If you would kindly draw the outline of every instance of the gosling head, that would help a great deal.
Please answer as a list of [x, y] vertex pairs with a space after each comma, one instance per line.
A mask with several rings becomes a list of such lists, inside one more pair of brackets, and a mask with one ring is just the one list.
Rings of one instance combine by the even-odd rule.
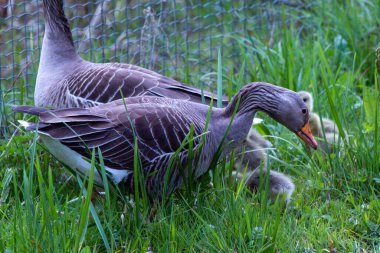
[[311, 93], [304, 91], [299, 91], [298, 93], [301, 98], [308, 108], [311, 113], [313, 110], [313, 97]]

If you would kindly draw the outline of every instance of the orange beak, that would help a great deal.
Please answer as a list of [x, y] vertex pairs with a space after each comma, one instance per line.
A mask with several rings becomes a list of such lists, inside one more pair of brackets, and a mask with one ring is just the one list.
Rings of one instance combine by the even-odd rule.
[[310, 129], [309, 122], [307, 122], [300, 131], [296, 133], [306, 144], [307, 145], [313, 148], [313, 149], [317, 149], [318, 145], [313, 136]]

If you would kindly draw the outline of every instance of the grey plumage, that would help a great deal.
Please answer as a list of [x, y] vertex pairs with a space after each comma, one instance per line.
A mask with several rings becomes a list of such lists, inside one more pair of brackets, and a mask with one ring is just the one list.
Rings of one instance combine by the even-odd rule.
[[[285, 195], [285, 203], [288, 204], [295, 188], [294, 184], [290, 178], [282, 173], [276, 171], [270, 170], [268, 175], [267, 165], [267, 150], [273, 145], [257, 132], [259, 131], [252, 128], [249, 132], [247, 138], [244, 142], [245, 153], [239, 154], [243, 151], [243, 147], [237, 147], [237, 158], [235, 161], [235, 170], [232, 175], [238, 181], [244, 180], [247, 188], [254, 192], [257, 192], [261, 183], [265, 183], [264, 178], [268, 177], [269, 183], [268, 190], [269, 196], [273, 201], [279, 196]], [[262, 171], [262, 175], [260, 177], [260, 171]]]
[[[134, 141], [136, 137], [144, 173], [147, 178], [146, 188], [148, 193], [151, 197], [160, 197], [163, 191], [164, 178], [168, 176], [169, 182], [167, 192], [171, 192], [182, 185], [185, 174], [181, 173], [181, 167], [187, 166], [188, 144], [178, 154], [178, 159], [171, 174], [167, 171], [170, 161], [174, 154], [181, 146], [192, 125], [194, 130], [194, 136], [199, 136], [205, 133], [205, 141], [202, 145], [202, 138], [194, 138], [194, 158], [191, 162], [193, 167], [192, 175], [194, 180], [205, 173], [209, 168], [219, 145], [224, 145], [222, 155], [228, 154], [233, 149], [240, 145], [246, 138], [255, 114], [259, 110], [265, 112], [276, 120], [280, 122], [303, 139], [309, 145], [314, 146], [315, 141], [310, 134], [307, 138], [302, 136], [308, 123], [309, 116], [305, 105], [297, 94], [289, 90], [264, 83], [253, 83], [246, 86], [236, 94], [231, 103], [225, 108], [213, 108], [211, 113], [209, 126], [206, 130], [206, 120], [209, 109], [207, 105], [181, 100], [146, 96], [128, 98], [89, 108], [62, 109], [49, 111], [31, 107], [15, 107], [15, 111], [33, 114], [40, 117], [39, 133], [46, 140], [48, 149], [62, 161], [77, 170], [82, 174], [86, 174], [86, 164], [81, 157], [89, 157], [89, 149], [97, 148], [101, 151], [107, 171], [111, 174], [110, 179], [122, 186], [129, 192], [133, 192], [133, 179]], [[230, 126], [231, 118], [239, 102], [235, 117]], [[38, 127], [29, 123], [28, 130]], [[76, 163], [68, 159], [74, 154]], [[225, 136], [229, 124], [230, 128]], [[203, 145], [202, 149], [198, 148]]]
[[249, 170], [253, 170], [260, 166], [261, 162], [266, 169], [266, 150], [271, 147], [271, 143], [264, 138], [264, 137], [260, 135], [258, 131], [252, 128], [251, 128], [248, 134], [246, 139], [241, 146], [236, 149], [237, 158], [235, 161], [235, 165], [234, 167], [236, 171], [242, 172], [248, 163]]
[[[145, 95], [172, 98], [192, 101], [200, 103], [204, 100], [207, 105], [214, 94], [204, 91], [202, 100], [202, 92], [198, 89], [187, 86], [181, 83], [152, 71], [134, 65], [115, 63], [98, 64], [85, 61], [76, 53], [69, 25], [64, 13], [62, 0], [44, 0], [45, 32], [42, 48], [41, 59], [37, 78], [35, 94], [35, 105], [40, 106], [46, 106], [52, 108], [82, 108], [95, 106], [122, 98]], [[263, 151], [254, 151], [245, 155], [254, 168], [262, 161]], [[106, 150], [106, 155], [113, 151], [115, 157], [123, 151], [117, 144], [114, 149]], [[140, 123], [136, 129], [140, 131], [147, 127]], [[79, 125], [74, 127], [78, 131], [86, 128]], [[223, 97], [223, 105], [227, 104], [227, 98]], [[60, 126], [55, 132], [64, 130]], [[90, 146], [96, 146], [91, 139]], [[189, 129], [179, 129], [184, 133]], [[248, 142], [257, 145], [261, 144], [254, 142]], [[93, 138], [88, 133], [87, 138]], [[66, 140], [66, 143], [74, 140]], [[149, 125], [150, 121], [145, 123]], [[111, 138], [109, 133], [107, 137]]]
[[279, 195], [280, 199], [285, 193], [285, 202], [286, 204], [290, 202], [291, 195], [293, 194], [295, 187], [291, 179], [282, 173], [270, 170], [269, 175], [265, 175], [268, 173], [267, 170], [262, 170], [262, 175], [259, 168], [258, 168], [253, 171], [246, 174], [246, 185], [250, 187], [252, 190], [256, 191], [260, 188], [260, 184], [267, 176], [269, 181], [269, 187], [268, 191], [270, 199], [275, 200]]
[[[76, 53], [69, 25], [63, 9], [63, 0], [44, 0], [43, 2], [45, 21], [45, 32], [42, 47], [40, 63], [36, 82], [35, 97], [35, 105], [40, 106], [54, 108], [89, 107], [116, 100], [125, 97], [139, 96], [144, 95], [164, 97], [187, 100], [200, 103], [204, 100], [205, 104], [209, 104], [213, 94], [206, 91], [203, 92], [203, 99], [201, 90], [186, 85], [152, 71], [130, 64], [112, 63], [98, 64], [89, 62], [84, 60]], [[228, 101], [224, 96], [222, 104], [226, 105]]]

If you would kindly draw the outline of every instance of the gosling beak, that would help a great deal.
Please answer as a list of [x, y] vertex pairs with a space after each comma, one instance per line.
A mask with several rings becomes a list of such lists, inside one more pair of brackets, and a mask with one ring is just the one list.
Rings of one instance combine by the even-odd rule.
[[313, 136], [310, 129], [309, 122], [307, 122], [300, 131], [296, 133], [306, 144], [306, 145], [310, 146], [314, 149], [317, 149], [318, 145]]

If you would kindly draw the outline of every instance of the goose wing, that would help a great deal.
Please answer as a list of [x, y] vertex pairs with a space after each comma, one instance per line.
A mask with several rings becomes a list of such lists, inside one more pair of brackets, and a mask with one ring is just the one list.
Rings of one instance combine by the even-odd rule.
[[[191, 87], [152, 71], [133, 65], [116, 63], [100, 64], [87, 63], [84, 68], [80, 68], [67, 78], [67, 87], [71, 98], [75, 100], [72, 106], [81, 105], [77, 103], [85, 102], [87, 104], [106, 103], [117, 99], [144, 95], [172, 98], [186, 100], [200, 103], [204, 102], [209, 104], [214, 94]], [[228, 99], [223, 97], [224, 106], [228, 103]]]
[[[181, 145], [190, 129], [190, 124], [194, 124], [194, 131], [197, 136], [202, 133], [203, 127], [184, 115], [179, 109], [166, 104], [138, 103], [149, 98], [134, 98], [131, 103], [126, 104], [127, 110], [121, 100], [96, 107], [80, 109], [80, 108], [49, 111], [43, 108], [36, 114], [37, 110], [27, 106], [15, 108], [15, 111], [25, 112], [41, 116], [38, 131], [55, 139], [76, 152], [86, 157], [90, 157], [91, 149], [99, 148], [102, 153], [105, 165], [114, 169], [120, 169], [133, 170], [134, 156], [134, 139], [137, 138], [140, 158], [144, 168], [154, 167], [156, 170], [159, 163], [161, 167], [167, 166], [168, 159]], [[194, 146], [199, 145], [197, 138], [194, 142]]]

